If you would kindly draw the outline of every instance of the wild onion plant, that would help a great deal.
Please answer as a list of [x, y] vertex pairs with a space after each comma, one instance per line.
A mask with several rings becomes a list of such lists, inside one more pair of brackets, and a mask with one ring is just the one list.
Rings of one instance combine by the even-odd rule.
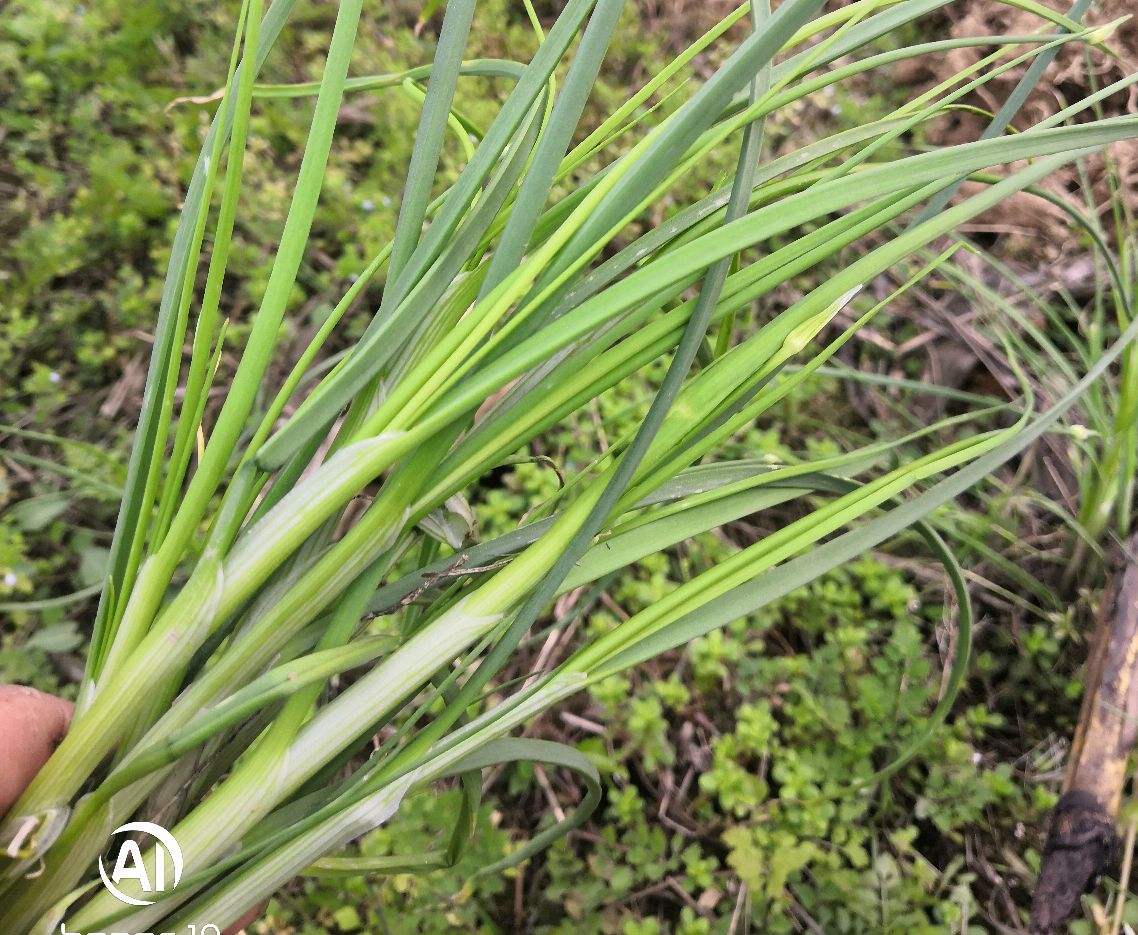
[[[859, 0], [821, 16], [822, 0], [740, 7], [672, 61], [587, 135], [577, 130], [624, 4], [619, 0], [568, 0], [528, 63], [464, 59], [474, 0], [448, 2], [433, 62], [399, 75], [347, 78], [363, 0], [341, 0], [318, 84], [258, 85], [257, 74], [291, 15], [296, 0], [244, 0], [224, 90], [186, 195], [169, 265], [127, 484], [73, 724], [61, 746], [4, 822], [3, 932], [179, 930], [208, 921], [221, 926], [313, 866], [358, 874], [430, 869], [454, 861], [473, 833], [483, 767], [521, 759], [576, 770], [589, 792], [573, 814], [511, 855], [520, 861], [585, 818], [600, 795], [595, 767], [575, 750], [509, 735], [537, 714], [580, 689], [747, 614], [908, 527], [921, 531], [957, 593], [960, 638], [949, 682], [958, 686], [969, 649], [969, 605], [956, 562], [922, 518], [1037, 439], [1101, 376], [1138, 331], [1132, 323], [1042, 415], [1022, 403], [970, 411], [908, 437], [815, 461], [722, 460], [728, 440], [793, 392], [888, 302], [864, 299], [864, 285], [1005, 198], [1026, 196], [1053, 169], [1138, 132], [1138, 118], [1094, 119], [1087, 100], [1013, 135], [994, 132], [970, 144], [914, 153], [905, 141], [974, 88], [1070, 43], [1105, 43], [1110, 37], [1026, 0], [1013, 3], [1039, 13], [1039, 34], [878, 44], [949, 0]], [[274, 380], [280, 326], [303, 259], [343, 97], [426, 83], [393, 240], [364, 267], [284, 379]], [[797, 498], [801, 515], [608, 632], [579, 640], [571, 657], [520, 682], [502, 680], [525, 637], [545, 625], [551, 601], [701, 532]], [[266, 289], [216, 416], [205, 417], [223, 347], [234, 351], [221, 311], [252, 111], [281, 97], [314, 98], [309, 135]], [[475, 542], [463, 493], [546, 430], [662, 358], [669, 363], [641, 427], [613, 443], [505, 536]], [[877, 120], [815, 140], [793, 139], [777, 159], [764, 155], [764, 121], [815, 93], [901, 61], [974, 45], [990, 52], [977, 64]], [[174, 892], [147, 908], [128, 907], [97, 886], [96, 862], [114, 828], [133, 817], [161, 822], [180, 843], [187, 872]], [[366, 861], [335, 853], [397, 813], [402, 799], [456, 776], [466, 794], [447, 843], [437, 852]], [[710, 158], [731, 151], [737, 167], [726, 181], [646, 230], [636, 225]], [[476, 128], [454, 106], [465, 75], [489, 76], [510, 86], [492, 124]], [[821, 266], [820, 283], [757, 326], [746, 310]], [[321, 348], [350, 314], [367, 324], [347, 353], [326, 359]], [[440, 153], [456, 128], [469, 157], [453, 182], [439, 180]], [[697, 87], [692, 62], [714, 45], [719, 66]], [[368, 284], [383, 274], [378, 308], [355, 307]], [[351, 669], [349, 687], [329, 692], [329, 679]], [[835, 316], [852, 307], [855, 324], [837, 328]], [[980, 182], [946, 199], [970, 175]]]

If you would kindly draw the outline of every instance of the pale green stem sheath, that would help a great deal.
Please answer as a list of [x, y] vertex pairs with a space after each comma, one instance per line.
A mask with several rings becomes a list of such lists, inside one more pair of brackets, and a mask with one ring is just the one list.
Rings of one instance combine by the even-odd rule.
[[221, 926], [231, 924], [252, 904], [271, 893], [300, 873], [311, 863], [313, 854], [332, 852], [389, 820], [397, 811], [404, 796], [419, 786], [430, 784], [470, 754], [480, 749], [493, 739], [504, 735], [580, 689], [586, 679], [582, 675], [556, 676], [521, 703], [500, 714], [493, 709], [479, 719], [465, 738], [337, 816], [262, 859], [209, 897], [192, 905], [170, 924], [176, 931], [189, 933], [187, 926], [196, 918], [219, 918]]
[[[276, 605], [224, 657], [190, 686], [169, 711], [139, 743], [140, 750], [186, 726], [207, 705], [217, 700], [242, 672], [259, 671], [294, 634], [349, 585], [372, 555], [384, 551], [406, 522], [406, 510], [392, 521], [381, 503], [377, 503], [371, 512], [311, 570], [321, 587], [314, 593], [299, 583]], [[20, 901], [42, 909], [43, 893], [73, 885], [89, 869], [106, 842], [106, 836], [69, 835], [85, 818], [91, 799], [80, 800], [72, 823], [50, 853], [49, 866], [53, 872], [21, 885]], [[131, 814], [161, 779], [161, 774], [153, 774], [115, 795], [116, 815]], [[60, 883], [63, 870], [74, 875]], [[104, 818], [101, 827], [112, 828]]]
[[[216, 555], [203, 555], [197, 570], [164, 615], [171, 621], [159, 639], [149, 639], [131, 659], [110, 691], [98, 697], [80, 720], [68, 733], [51, 758], [13, 808], [0, 834], [0, 840], [8, 840], [12, 828], [19, 825], [21, 816], [37, 817], [52, 809], [65, 807], [84, 781], [118, 741], [126, 723], [121, 718], [123, 706], [145, 694], [143, 687], [150, 685], [154, 674], [172, 663], [188, 662], [194, 645], [205, 637], [216, 615], [224, 583], [222, 563]], [[29, 857], [39, 856], [53, 842], [36, 835], [28, 839], [24, 849]]]
[[[291, 745], [287, 737], [276, 743], [266, 736], [208, 798], [170, 831], [181, 846], [187, 868], [205, 869], [317, 771], [334, 754], [359, 737], [358, 701], [367, 699], [367, 716], [371, 721], [390, 711], [501, 619], [503, 614], [475, 615], [468, 610], [469, 599], [465, 599], [404, 644], [308, 722]], [[118, 904], [114, 897], [107, 892], [95, 898], [75, 920], [76, 925], [89, 927]], [[127, 920], [131, 925], [144, 927], [159, 920], [167, 909], [156, 908]]]
[[258, 746], [210, 796], [171, 831], [182, 847], [187, 864], [207, 865], [262, 819], [281, 800], [296, 790], [332, 757], [358, 738], [361, 728], [357, 712], [366, 711], [369, 724], [390, 711], [495, 625], [527, 591], [534, 577], [544, 573], [556, 559], [560, 548], [573, 536], [602, 490], [595, 486], [573, 504], [546, 535], [476, 591], [430, 623], [317, 714], [301, 730], [293, 743], [264, 743]]
[[[283, 596], [245, 631], [214, 666], [201, 675], [138, 744], [139, 750], [161, 742], [173, 732], [185, 727], [203, 707], [218, 699], [242, 672], [259, 671], [295, 633], [348, 587], [365, 568], [390, 549], [408, 521], [408, 503], [427, 479], [423, 466], [435, 457], [431, 444], [426, 446], [393, 475], [363, 519], [332, 547]], [[135, 795], [135, 805], [152, 788], [157, 778], [148, 776], [121, 795]], [[67, 866], [82, 866], [78, 858], [67, 853]], [[88, 867], [98, 850], [82, 854]], [[390, 552], [389, 564], [399, 553]], [[53, 851], [52, 860], [60, 857]]]
[[[211, 630], [235, 611], [306, 538], [363, 486], [410, 449], [407, 435], [385, 435], [359, 442], [341, 451], [291, 492], [268, 515], [244, 535], [223, 565], [216, 559], [201, 562], [179, 596], [162, 615], [141, 644], [84, 715], [72, 727], [65, 740], [13, 809], [14, 815], [33, 815], [70, 800], [86, 775], [120, 740], [115, 726], [123, 724], [123, 709], [145, 704], [146, 698], [139, 698], [136, 686], [148, 684], [153, 671], [180, 670]], [[139, 587], [147, 580], [148, 565], [140, 578]]]
[[85, 796], [77, 802], [68, 824], [42, 867], [43, 872], [31, 879], [22, 878], [4, 902], [4, 921], [18, 931], [47, 914], [47, 924], [53, 935], [58, 934], [58, 924], [71, 901], [54, 901], [51, 894], [70, 893], [77, 896], [73, 889], [81, 878], [90, 872], [100, 852], [104, 850], [114, 828], [129, 818], [147, 798], [151, 791], [170, 771], [163, 770], [150, 776], [146, 783], [138, 783], [113, 795], [109, 800], [97, 801], [91, 796]]

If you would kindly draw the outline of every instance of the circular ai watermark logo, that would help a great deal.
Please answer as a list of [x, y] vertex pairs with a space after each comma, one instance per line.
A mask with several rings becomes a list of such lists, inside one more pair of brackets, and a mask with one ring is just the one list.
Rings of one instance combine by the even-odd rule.
[[[129, 837], [119, 845], [111, 870], [107, 871], [103, 858], [99, 858], [99, 872], [103, 883], [114, 897], [125, 903], [136, 906], [148, 906], [174, 889], [180, 880], [183, 868], [183, 860], [180, 847], [170, 832], [155, 823], [136, 821], [122, 825], [113, 832], [113, 836], [135, 834], [149, 835], [154, 841], [152, 866], [146, 866], [138, 841]], [[135, 881], [143, 894], [154, 894], [152, 899], [138, 898], [124, 893], [119, 887], [127, 880]]]

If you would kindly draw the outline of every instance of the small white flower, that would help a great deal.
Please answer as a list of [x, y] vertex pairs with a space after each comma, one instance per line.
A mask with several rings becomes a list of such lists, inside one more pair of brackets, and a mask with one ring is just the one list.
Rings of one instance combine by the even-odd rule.
[[349, 274], [348, 278], [350, 282], [355, 283], [358, 279], [358, 274]]
[[18, 582], [17, 576], [13, 572], [9, 572], [4, 575], [4, 584], [10, 588], [14, 588]]
[[48, 378], [52, 384], [57, 384], [61, 382], [61, 375], [55, 371], [51, 371]]
[[369, 198], [364, 200], [361, 206], [363, 211], [370, 213], [374, 210], [375, 204], [373, 200]]
[[385, 196], [381, 198], [381, 204], [385, 207], [390, 207], [392, 204], [392, 200], [389, 196]]

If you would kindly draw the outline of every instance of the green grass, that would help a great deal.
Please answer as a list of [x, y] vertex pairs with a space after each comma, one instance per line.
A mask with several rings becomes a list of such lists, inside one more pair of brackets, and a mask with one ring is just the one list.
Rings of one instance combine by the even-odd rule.
[[[1080, 229], [1091, 250], [1093, 265], [1092, 299], [1086, 313], [1061, 284], [1054, 301], [1044, 297], [1006, 264], [986, 254], [985, 261], [1029, 303], [1026, 309], [963, 271], [953, 274], [960, 287], [985, 311], [981, 326], [1004, 345], [1026, 371], [1039, 375], [1039, 390], [1053, 397], [1076, 380], [1081, 368], [1098, 357], [1105, 345], [1131, 323], [1134, 316], [1136, 227], [1127, 199], [1119, 193], [1115, 170], [1107, 160], [1106, 173], [1111, 209], [1104, 224], [1090, 200], [1092, 187], [1083, 166], [1079, 174], [1086, 187], [1087, 209], [1078, 213]], [[1055, 504], [1057, 515], [1066, 516], [1073, 543], [1064, 580], [1066, 585], [1100, 583], [1104, 547], [1125, 540], [1133, 530], [1134, 483], [1138, 449], [1138, 358], [1130, 348], [1119, 359], [1115, 377], [1093, 388], [1067, 422], [1065, 433], [1075, 499]]]

